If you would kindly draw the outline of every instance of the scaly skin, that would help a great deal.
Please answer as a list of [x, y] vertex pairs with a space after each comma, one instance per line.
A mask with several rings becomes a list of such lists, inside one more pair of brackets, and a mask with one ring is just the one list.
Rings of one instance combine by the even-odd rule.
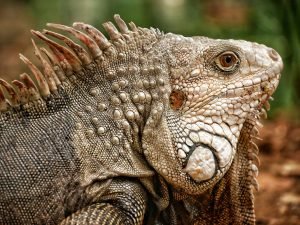
[[64, 41], [71, 50], [56, 43], [37, 31], [31, 31], [50, 47], [51, 53], [43, 48], [39, 50], [33, 41], [36, 56], [41, 60], [43, 73], [21, 54], [20, 58], [29, 66], [37, 81], [36, 85], [27, 74], [21, 74], [20, 80], [12, 82], [14, 86], [0, 79], [0, 224], [191, 224], [255, 224], [252, 186], [257, 187], [257, 149], [251, 139], [256, 135], [255, 125], [260, 113], [265, 112], [263, 108], [278, 85], [282, 63], [281, 57], [272, 49], [252, 42], [229, 40], [215, 40], [204, 37], [189, 38], [173, 34], [163, 34], [158, 30], [139, 28], [130, 22], [130, 30], [117, 14], [115, 18], [120, 32], [109, 22], [103, 25], [111, 40], [91, 26], [81, 23], [75, 23], [73, 28], [55, 24], [47, 24], [51, 27], [69, 32], [83, 43], [87, 50], [61, 34], [46, 30], [44, 33]]

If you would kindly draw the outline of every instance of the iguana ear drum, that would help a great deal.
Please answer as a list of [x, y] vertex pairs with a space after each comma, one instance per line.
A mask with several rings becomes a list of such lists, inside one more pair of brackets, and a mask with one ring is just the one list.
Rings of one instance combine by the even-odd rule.
[[186, 99], [186, 96], [184, 92], [179, 90], [173, 90], [170, 95], [169, 101], [170, 103], [171, 108], [174, 110], [179, 110], [182, 106]]

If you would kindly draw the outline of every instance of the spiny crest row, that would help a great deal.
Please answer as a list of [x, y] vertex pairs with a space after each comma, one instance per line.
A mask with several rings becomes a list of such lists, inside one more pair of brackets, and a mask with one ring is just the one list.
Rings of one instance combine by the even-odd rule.
[[249, 171], [247, 179], [255, 190], [259, 192], [259, 184], [257, 180], [258, 172], [258, 168], [260, 165], [260, 161], [258, 157], [259, 151], [259, 149], [254, 140], [261, 140], [259, 137], [259, 131], [258, 127], [262, 127], [263, 125], [258, 121], [261, 117], [265, 119], [266, 117], [266, 113], [263, 109], [264, 112], [260, 114], [259, 111], [258, 111], [250, 116], [249, 119], [251, 118], [251, 121], [247, 121], [254, 126], [253, 127], [250, 134], [250, 138], [249, 145], [247, 149], [247, 152]]
[[[37, 82], [37, 87], [28, 74], [24, 73], [19, 76], [19, 80], [12, 81], [10, 85], [6, 80], [0, 79], [0, 112], [4, 112], [12, 108], [40, 99], [41, 97], [46, 98], [52, 93], [56, 93], [58, 88], [67, 76], [80, 72], [84, 66], [89, 65], [92, 61], [101, 62], [107, 57], [115, 53], [115, 47], [121, 46], [131, 39], [130, 33], [134, 33], [142, 35], [148, 30], [154, 34], [160, 34], [155, 30], [149, 30], [138, 27], [132, 22], [129, 23], [129, 28], [119, 15], [113, 15], [119, 31], [112, 22], [106, 22], [102, 25], [111, 39], [107, 39], [101, 32], [91, 25], [79, 22], [74, 23], [72, 28], [64, 25], [48, 23], [47, 26], [61, 30], [69, 33], [85, 45], [89, 53], [81, 46], [77, 44], [69, 38], [61, 34], [52, 31], [46, 30], [42, 32], [31, 30], [32, 34], [36, 36], [47, 44], [52, 53], [46, 49], [37, 47], [33, 39], [32, 42], [35, 54], [40, 61], [43, 69], [43, 73], [27, 58], [20, 53], [20, 59], [26, 64], [33, 74]], [[48, 35], [63, 41], [70, 49], [67, 48], [49, 39], [44, 35]], [[42, 54], [43, 52], [46, 56], [46, 60]], [[7, 90], [5, 95], [3, 90]]]

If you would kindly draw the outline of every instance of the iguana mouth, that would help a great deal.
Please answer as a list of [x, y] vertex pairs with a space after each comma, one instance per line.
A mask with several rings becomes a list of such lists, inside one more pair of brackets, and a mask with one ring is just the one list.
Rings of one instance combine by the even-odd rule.
[[277, 73], [268, 80], [266, 81], [268, 82], [262, 82], [260, 86], [261, 89], [263, 93], [260, 99], [260, 101], [256, 108], [265, 119], [267, 116], [265, 109], [268, 111], [270, 110], [270, 105], [269, 101], [271, 100], [272, 102], [273, 98], [272, 95], [276, 89], [278, 84], [278, 81], [281, 75], [280, 73]]

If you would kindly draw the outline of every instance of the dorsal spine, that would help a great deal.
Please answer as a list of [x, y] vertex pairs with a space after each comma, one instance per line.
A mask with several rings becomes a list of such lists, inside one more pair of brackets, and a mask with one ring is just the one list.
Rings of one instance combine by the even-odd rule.
[[[128, 43], [134, 42], [142, 48], [143, 37], [146, 36], [154, 41], [161, 33], [152, 30], [137, 28], [132, 22], [130, 23], [131, 31], [119, 15], [115, 15], [114, 18], [120, 31], [111, 22], [107, 22], [102, 25], [107, 32], [110, 39], [108, 39], [98, 30], [90, 25], [82, 23], [74, 23], [72, 27], [56, 24], [47, 24], [49, 27], [68, 32], [83, 44], [83, 47], [62, 34], [47, 30], [41, 32], [31, 30], [32, 34], [42, 40], [50, 48], [51, 52], [44, 48], [39, 49], [33, 39], [32, 42], [35, 54], [40, 61], [42, 66], [42, 72], [27, 58], [20, 53], [20, 58], [28, 67], [34, 76], [36, 84], [31, 77], [24, 73], [20, 75], [18, 80], [14, 80], [11, 84], [4, 80], [0, 80], [0, 113], [8, 112], [15, 108], [24, 105], [35, 105], [29, 103], [39, 100], [44, 100], [48, 98], [52, 95], [56, 95], [60, 87], [64, 88], [65, 85], [70, 86], [76, 78], [76, 76], [85, 76], [84, 70], [94, 64], [104, 68], [106, 64], [114, 60], [122, 62], [125, 56], [122, 50], [128, 48]], [[64, 42], [70, 48], [67, 48], [45, 36], [51, 36]], [[110, 71], [106, 71], [108, 79], [115, 75]], [[118, 68], [118, 73], [122, 73], [122, 68]]]

